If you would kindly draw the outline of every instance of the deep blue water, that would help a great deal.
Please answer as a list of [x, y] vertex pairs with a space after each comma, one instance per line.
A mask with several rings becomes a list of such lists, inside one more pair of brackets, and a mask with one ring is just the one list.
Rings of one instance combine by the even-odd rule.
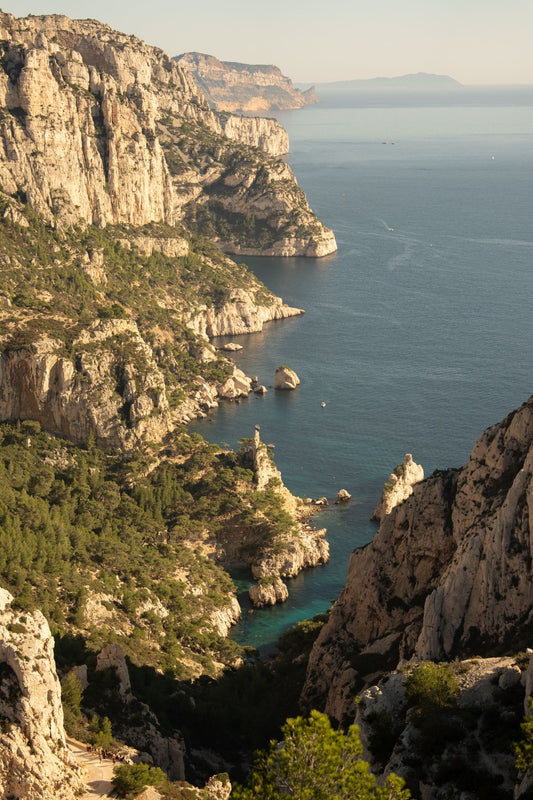
[[349, 107], [349, 102], [311, 107], [279, 116], [292, 140], [289, 161], [315, 212], [337, 234], [338, 254], [322, 259], [245, 258], [253, 272], [288, 303], [306, 309], [306, 316], [267, 325], [263, 333], [231, 338], [245, 346], [236, 359], [247, 374], [257, 374], [261, 383], [272, 384], [276, 367], [285, 362], [295, 369], [303, 383], [294, 393], [273, 392], [235, 404], [226, 404], [193, 428], [210, 440], [235, 445], [259, 423], [263, 440], [275, 444], [276, 461], [287, 486], [297, 495], [334, 498], [340, 487], [354, 495], [348, 507], [330, 507], [315, 519], [329, 529], [331, 563], [289, 580], [290, 602], [273, 609], [246, 613], [234, 636], [241, 642], [270, 650], [281, 631], [293, 623], [326, 609], [344, 584], [349, 552], [372, 538], [377, 528], [368, 520], [390, 470], [410, 451], [428, 475], [435, 469], [464, 464], [479, 433], [522, 403], [532, 392], [533, 331], [531, 305], [533, 282], [533, 106], [483, 105], [468, 107]]

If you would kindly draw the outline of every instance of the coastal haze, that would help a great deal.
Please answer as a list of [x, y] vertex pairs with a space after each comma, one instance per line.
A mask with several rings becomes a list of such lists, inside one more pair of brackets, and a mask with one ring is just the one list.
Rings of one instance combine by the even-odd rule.
[[276, 65], [294, 81], [311, 83], [405, 75], [420, 72], [449, 75], [464, 84], [525, 84], [533, 82], [533, 59], [530, 36], [533, 25], [533, 7], [529, 0], [517, 0], [503, 4], [498, 0], [453, 0], [443, 3], [438, 0], [410, 0], [400, 3], [395, 0], [363, 0], [357, 3], [335, 0], [327, 3], [272, 0], [268, 5], [244, 0], [207, 0], [201, 3], [172, 3], [167, 0], [155, 0], [151, 4], [95, 1], [89, 5], [81, 0], [10, 0], [2, 5], [4, 11], [20, 16], [31, 14], [65, 14], [73, 18], [96, 18], [125, 33], [132, 33], [149, 43], [160, 47], [170, 55], [193, 51], [210, 54], [223, 61]]

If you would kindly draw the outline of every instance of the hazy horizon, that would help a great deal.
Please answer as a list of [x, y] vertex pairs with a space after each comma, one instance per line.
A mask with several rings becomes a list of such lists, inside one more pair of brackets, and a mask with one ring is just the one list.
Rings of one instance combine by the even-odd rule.
[[533, 55], [530, 44], [530, 32], [533, 28], [533, 4], [528, 0], [508, 0], [503, 9], [500, 0], [446, 0], [405, 0], [401, 5], [395, 0], [359, 0], [357, 7], [346, 0], [330, 0], [326, 6], [318, 0], [271, 0], [267, 9], [257, 0], [205, 0], [200, 3], [172, 3], [167, 0], [154, 0], [149, 4], [135, 0], [127, 4], [121, 0], [95, 0], [90, 4], [75, 0], [8, 0], [2, 4], [2, 10], [18, 17], [34, 14], [64, 14], [72, 18], [95, 18], [124, 33], [132, 34], [164, 50], [171, 56], [192, 51], [213, 55], [222, 61], [275, 65], [295, 82], [308, 84], [402, 76], [420, 72], [451, 77], [466, 86], [528, 85], [533, 83]]

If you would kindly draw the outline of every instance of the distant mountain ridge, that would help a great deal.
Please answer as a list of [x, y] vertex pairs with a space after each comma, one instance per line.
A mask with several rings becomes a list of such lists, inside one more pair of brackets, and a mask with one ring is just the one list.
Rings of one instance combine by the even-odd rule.
[[292, 110], [318, 102], [313, 87], [304, 91], [294, 87], [290, 78], [284, 76], [279, 68], [273, 65], [253, 65], [236, 62], [223, 62], [213, 56], [196, 52], [190, 52], [174, 57], [174, 60], [192, 76], [207, 98], [212, 109], [234, 113], [259, 114], [282, 110]]
[[395, 77], [378, 77], [370, 79], [358, 79], [321, 83], [315, 84], [319, 92], [334, 90], [378, 91], [391, 90], [425, 91], [432, 90], [439, 91], [462, 88], [462, 84], [449, 76], [421, 72]]

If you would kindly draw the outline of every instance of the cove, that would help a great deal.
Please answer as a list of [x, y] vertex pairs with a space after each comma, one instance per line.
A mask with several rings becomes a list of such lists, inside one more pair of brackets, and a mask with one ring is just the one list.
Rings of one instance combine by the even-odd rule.
[[353, 494], [349, 506], [331, 506], [316, 517], [316, 525], [328, 527], [331, 562], [288, 581], [290, 597], [285, 605], [244, 614], [233, 635], [240, 642], [270, 653], [280, 633], [295, 622], [326, 610], [343, 586], [350, 552], [373, 538], [377, 525], [368, 521], [388, 474], [408, 451], [429, 475], [434, 469], [463, 465], [480, 433], [523, 402], [531, 392], [533, 340], [531, 317], [533, 242], [529, 214], [533, 185], [533, 147], [529, 132], [533, 125], [532, 105], [491, 105], [486, 96], [477, 107], [384, 107], [316, 106], [278, 116], [289, 132], [291, 147], [290, 163], [315, 212], [336, 234], [339, 253], [322, 259], [245, 258], [250, 269], [287, 303], [306, 309], [304, 316], [266, 325], [263, 333], [230, 337], [245, 348], [234, 357], [241, 369], [272, 386], [276, 367], [286, 363], [298, 372], [302, 385], [292, 393], [270, 392], [238, 403], [227, 403], [190, 427], [210, 441], [236, 446], [260, 424], [262, 440], [275, 445], [275, 460], [289, 489], [298, 496], [334, 498], [341, 487]]

